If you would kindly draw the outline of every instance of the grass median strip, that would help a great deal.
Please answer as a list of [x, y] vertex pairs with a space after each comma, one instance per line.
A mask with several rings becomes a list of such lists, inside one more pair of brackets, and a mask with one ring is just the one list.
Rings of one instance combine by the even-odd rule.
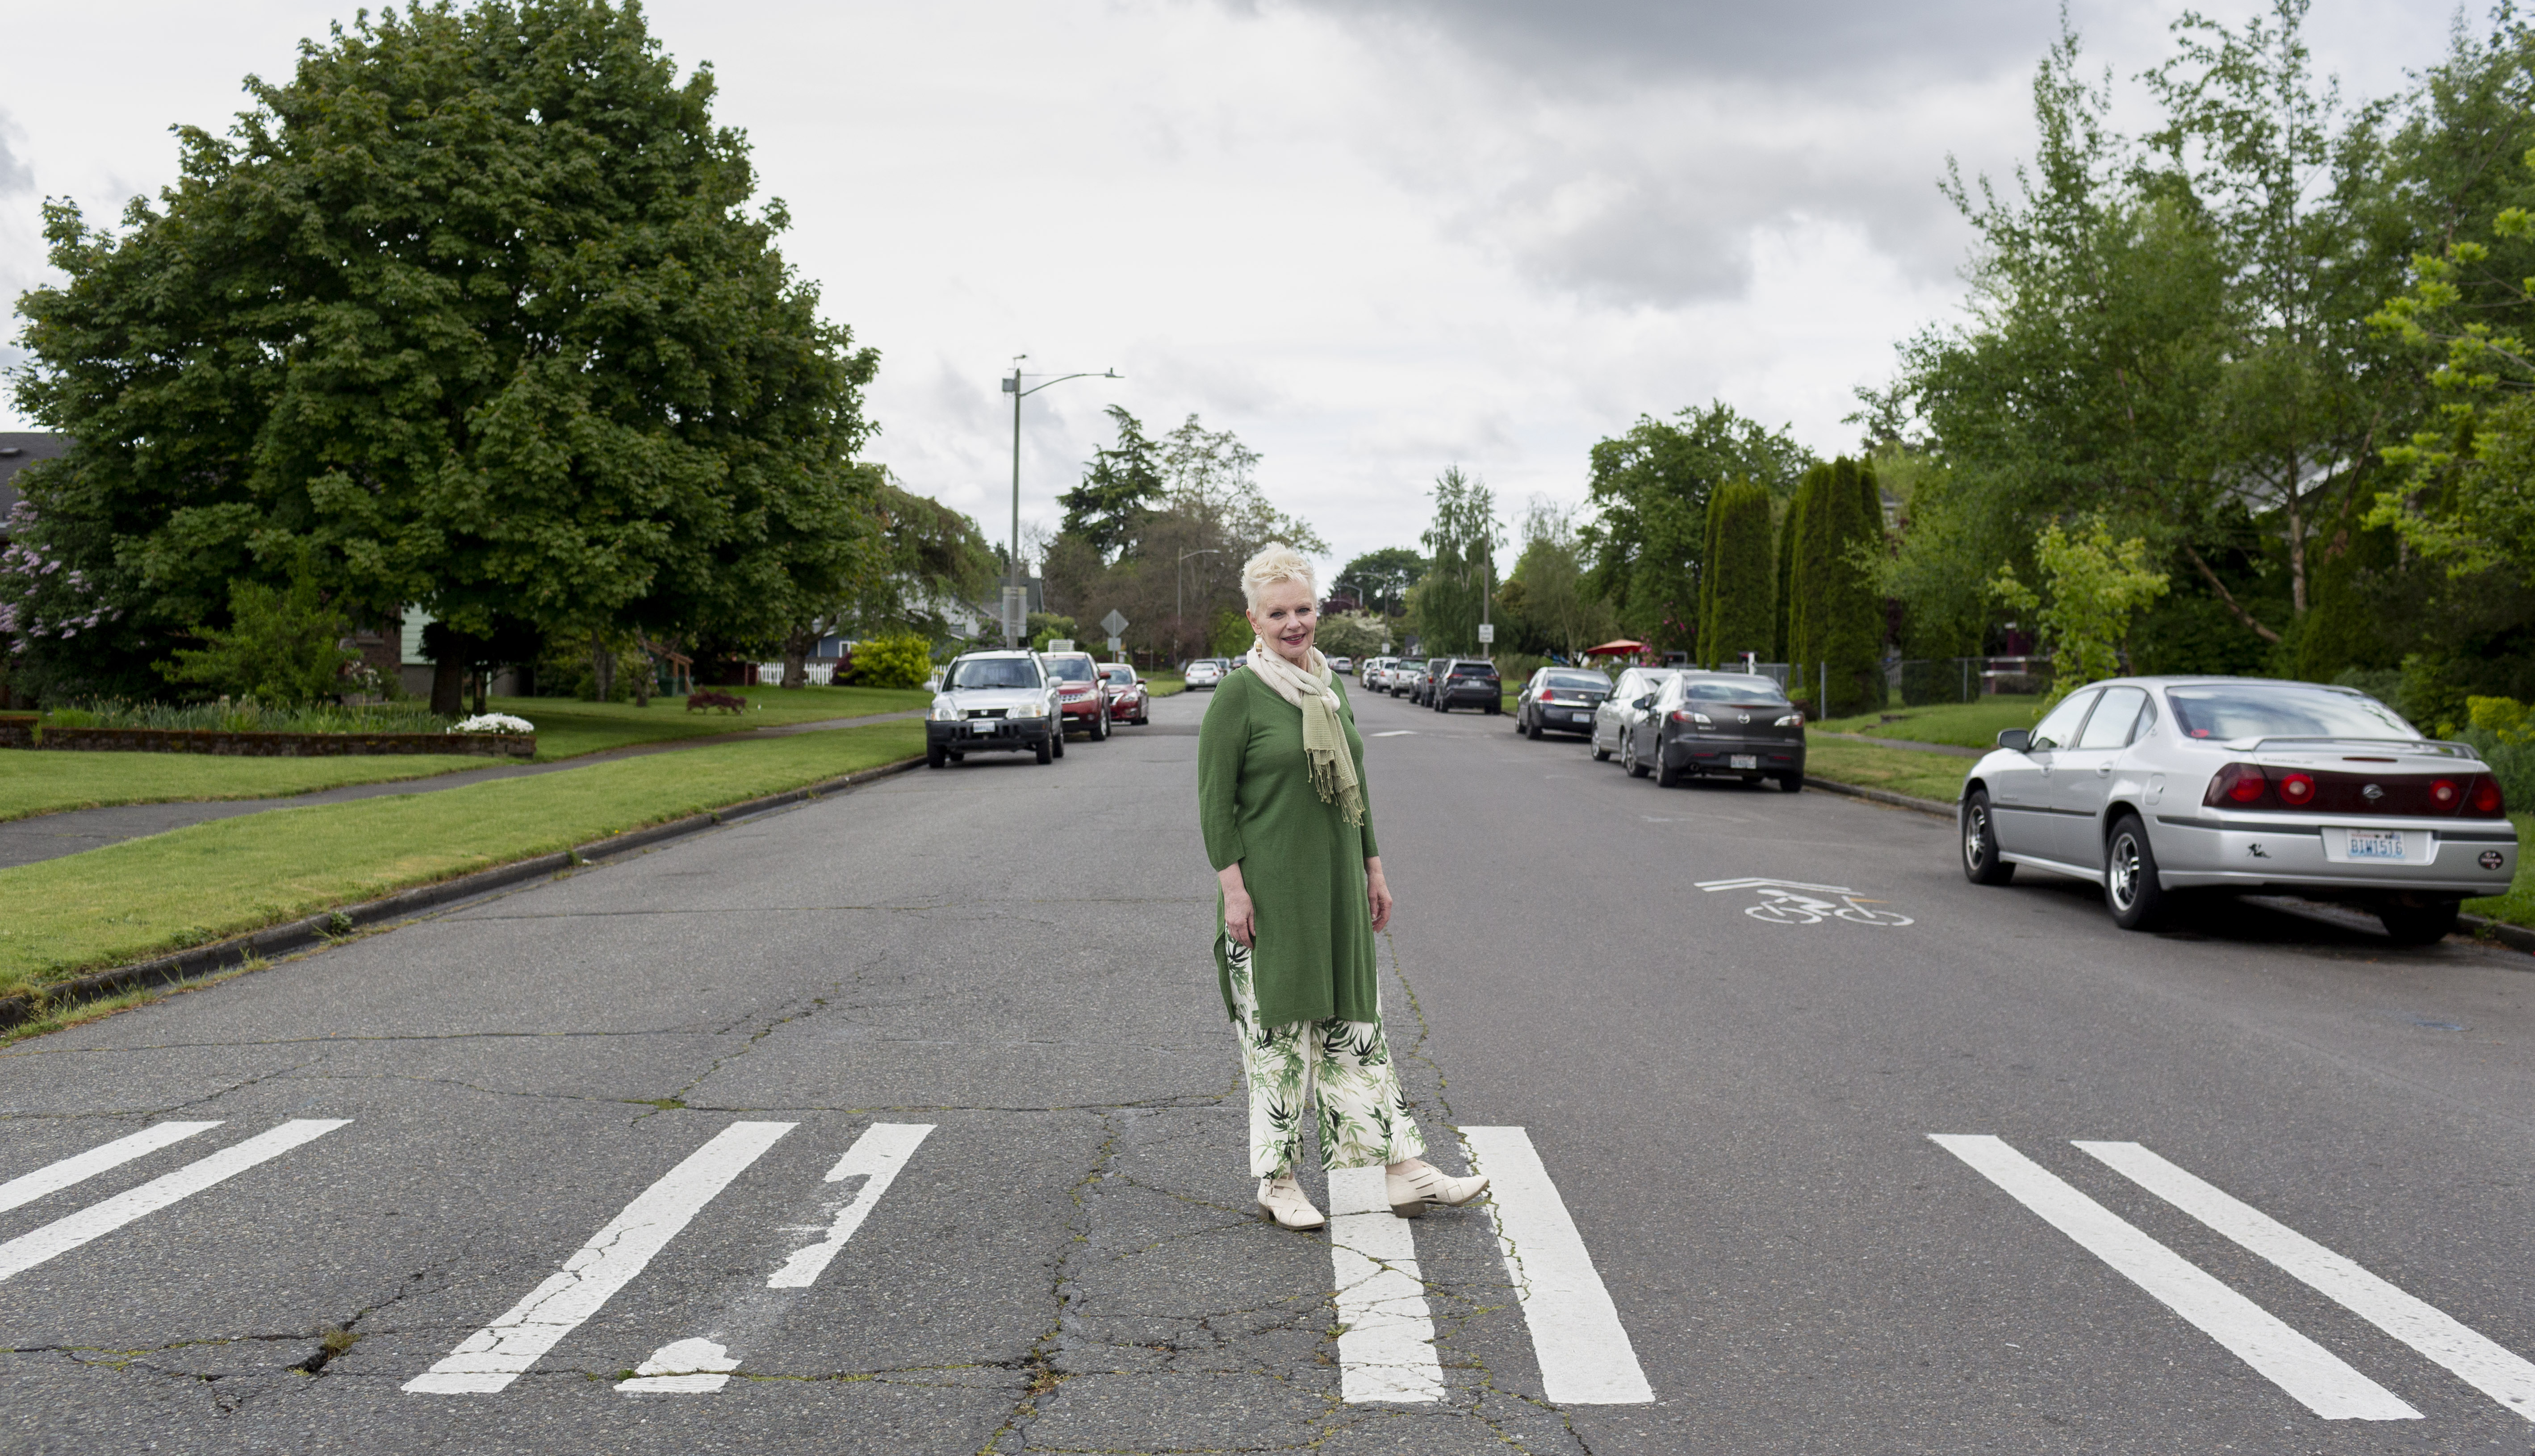
[[1948, 703], [1897, 708], [1886, 712], [1814, 722], [1813, 726], [1824, 730], [1985, 749], [1994, 746], [1997, 733], [2004, 728], [2030, 728], [2038, 719], [2039, 697], [2027, 695], [1991, 695], [1963, 703]]
[[0, 901], [11, 908], [0, 924], [0, 993], [248, 932], [342, 904], [355, 902], [921, 755], [924, 726], [907, 720], [619, 760], [548, 775], [490, 781], [446, 791], [279, 810], [203, 824], [0, 872]]
[[0, 750], [0, 820], [73, 810], [131, 804], [238, 800], [287, 796], [342, 786], [428, 777], [454, 771], [497, 765], [506, 760], [469, 756], [397, 756], [274, 758], [179, 754]]
[[1950, 803], [1954, 801], [1973, 759], [1920, 751], [1814, 737], [1807, 742], [1807, 775], [1851, 785]]
[[735, 733], [768, 727], [924, 708], [932, 696], [920, 690], [890, 690], [847, 687], [814, 687], [792, 690], [751, 687], [711, 689], [744, 698], [751, 705], [745, 713], [687, 709], [681, 697], [663, 697], [639, 709], [630, 702], [594, 702], [565, 698], [492, 698], [489, 709], [516, 715], [536, 724], [539, 762], [630, 745]]

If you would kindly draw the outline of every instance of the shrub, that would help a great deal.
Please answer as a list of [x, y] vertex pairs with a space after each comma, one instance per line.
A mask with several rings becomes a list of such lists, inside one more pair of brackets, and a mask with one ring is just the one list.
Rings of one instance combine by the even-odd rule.
[[300, 577], [283, 589], [253, 581], [236, 581], [230, 589], [230, 624], [224, 628], [198, 626], [194, 632], [207, 645], [173, 650], [173, 661], [157, 665], [171, 682], [196, 686], [220, 695], [256, 698], [269, 703], [299, 706], [343, 693], [342, 671], [359, 657], [340, 644], [343, 629], [340, 613], [324, 601], [314, 582]]
[[933, 667], [930, 645], [925, 638], [910, 634], [878, 638], [855, 644], [853, 652], [854, 676], [859, 685], [884, 689], [913, 689], [923, 686]]

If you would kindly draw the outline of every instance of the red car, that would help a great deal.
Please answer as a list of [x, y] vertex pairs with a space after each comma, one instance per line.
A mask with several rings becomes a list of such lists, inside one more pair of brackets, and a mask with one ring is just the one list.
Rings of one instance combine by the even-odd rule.
[[1124, 663], [1101, 664], [1102, 691], [1107, 701], [1110, 718], [1113, 723], [1146, 724], [1149, 720], [1149, 695], [1145, 682], [1138, 676], [1134, 667]]
[[1061, 723], [1064, 731], [1083, 730], [1091, 741], [1098, 742], [1106, 738], [1112, 714], [1101, 684], [1099, 668], [1088, 652], [1039, 653], [1042, 664], [1059, 691]]

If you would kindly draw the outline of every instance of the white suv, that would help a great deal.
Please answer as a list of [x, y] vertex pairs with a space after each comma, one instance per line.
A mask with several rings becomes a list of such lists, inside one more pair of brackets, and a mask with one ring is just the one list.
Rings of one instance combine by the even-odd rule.
[[1029, 750], [1043, 765], [1064, 753], [1059, 687], [1034, 652], [1017, 649], [970, 652], [954, 660], [944, 672], [926, 722], [927, 763], [932, 769], [962, 760], [968, 752]]

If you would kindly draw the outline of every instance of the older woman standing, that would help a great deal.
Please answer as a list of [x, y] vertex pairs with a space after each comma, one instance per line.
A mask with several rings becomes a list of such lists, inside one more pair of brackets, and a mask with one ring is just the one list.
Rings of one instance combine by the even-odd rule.
[[1387, 927], [1392, 910], [1363, 792], [1362, 745], [1343, 690], [1315, 646], [1318, 588], [1309, 561], [1286, 546], [1270, 545], [1244, 564], [1242, 582], [1256, 637], [1243, 666], [1214, 692], [1200, 736], [1200, 814], [1206, 848], [1220, 884], [1216, 956], [1220, 989], [1239, 1042], [1250, 1098], [1251, 1168], [1261, 1211], [1287, 1229], [1313, 1229], [1327, 1222], [1296, 1182], [1304, 1109], [1317, 1101], [1323, 1163], [1331, 1170], [1384, 1166], [1393, 1214], [1415, 1218], [1433, 1204], [1460, 1206], [1486, 1187], [1484, 1177], [1452, 1179], [1420, 1160], [1424, 1141], [1406, 1106], [1381, 1024], [1375, 934]]

